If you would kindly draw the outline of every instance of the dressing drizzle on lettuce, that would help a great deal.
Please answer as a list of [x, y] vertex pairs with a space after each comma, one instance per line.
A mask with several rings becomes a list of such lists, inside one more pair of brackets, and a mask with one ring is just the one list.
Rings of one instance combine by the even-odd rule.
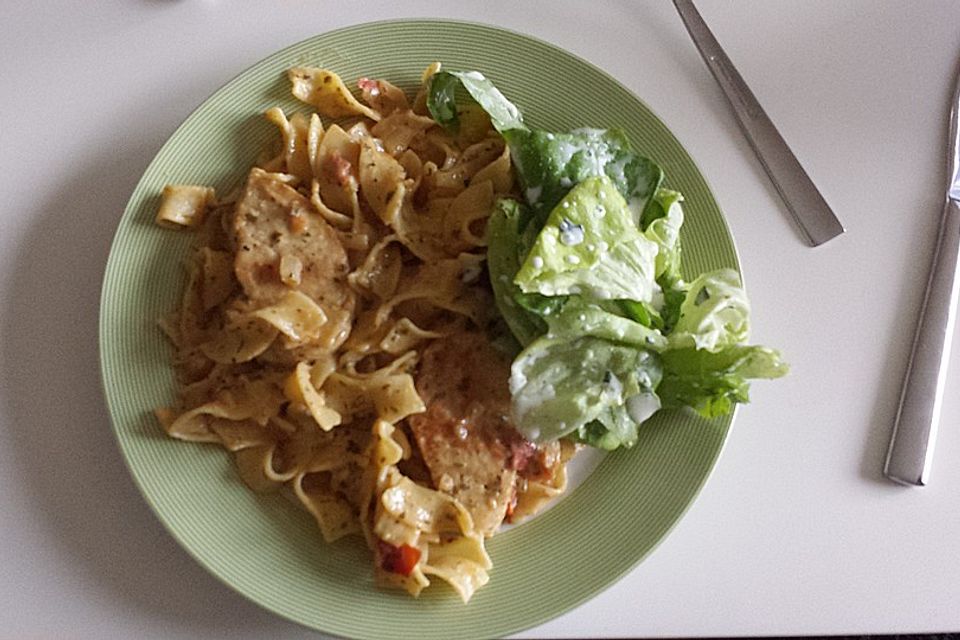
[[724, 269], [701, 274], [689, 284], [682, 279], [680, 230], [683, 223], [682, 194], [662, 187], [664, 171], [653, 161], [633, 151], [625, 134], [617, 129], [581, 129], [560, 134], [527, 127], [519, 110], [481, 73], [440, 71], [432, 77], [426, 105], [437, 122], [456, 132], [465, 101], [483, 109], [508, 144], [524, 198], [497, 200], [487, 226], [488, 269], [498, 308], [512, 334], [525, 347], [512, 364], [510, 384], [514, 422], [525, 437], [536, 442], [568, 437], [606, 450], [635, 445], [640, 426], [659, 409], [688, 407], [709, 418], [728, 414], [736, 404], [749, 401], [749, 379], [781, 377], [789, 370], [777, 351], [748, 344], [750, 307], [736, 271]]

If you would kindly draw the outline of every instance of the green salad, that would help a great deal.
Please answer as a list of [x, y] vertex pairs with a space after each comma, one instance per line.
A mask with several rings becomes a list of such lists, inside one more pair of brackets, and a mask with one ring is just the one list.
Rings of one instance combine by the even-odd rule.
[[522, 349], [512, 363], [510, 383], [514, 420], [522, 435], [535, 442], [567, 437], [607, 450], [634, 445], [641, 424], [661, 409], [689, 407], [708, 418], [728, 414], [736, 403], [748, 402], [749, 379], [782, 377], [789, 369], [776, 350], [748, 344], [750, 306], [736, 271], [725, 269], [703, 273], [688, 283], [682, 278], [680, 230], [684, 219], [681, 193], [663, 187], [664, 172], [655, 162], [633, 151], [625, 134], [620, 130], [580, 129], [568, 132], [548, 132], [525, 126], [521, 112], [481, 73], [439, 71], [431, 80], [427, 105], [436, 122], [456, 132], [466, 103], [479, 105], [508, 143], [524, 201], [504, 198], [497, 201], [487, 226], [489, 275], [499, 311]]

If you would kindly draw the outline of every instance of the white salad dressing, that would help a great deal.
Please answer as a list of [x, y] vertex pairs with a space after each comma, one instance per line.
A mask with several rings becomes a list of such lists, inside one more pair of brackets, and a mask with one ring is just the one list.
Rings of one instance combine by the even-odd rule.
[[581, 244], [585, 238], [584, 230], [582, 226], [568, 223], [565, 225], [561, 225], [560, 238], [561, 243], [567, 246], [575, 246]]
[[571, 143], [563, 140], [554, 141], [557, 143], [552, 146], [551, 151], [553, 151], [557, 166], [564, 166], [568, 164], [573, 156], [578, 151], [578, 147]]
[[627, 206], [634, 221], [638, 223], [641, 219], [646, 200], [633, 196], [627, 202]]
[[535, 205], [539, 202], [542, 192], [542, 186], [538, 185], [539, 186], [528, 187], [525, 191], [525, 195], [527, 202], [531, 205]]

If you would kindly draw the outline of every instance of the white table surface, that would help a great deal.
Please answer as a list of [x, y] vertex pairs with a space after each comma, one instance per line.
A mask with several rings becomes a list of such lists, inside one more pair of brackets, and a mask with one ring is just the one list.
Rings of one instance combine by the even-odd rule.
[[96, 331], [100, 285], [110, 241], [128, 196], [153, 155], [184, 117], [217, 87], [264, 56], [295, 41], [344, 25], [383, 18], [433, 16], [489, 22], [546, 39], [608, 70], [664, 118], [710, 181], [736, 237], [754, 310], [754, 341], [781, 348], [793, 368], [789, 378], [754, 385], [754, 401], [741, 411], [715, 473], [687, 515], [647, 560], [603, 595], [521, 637], [660, 636], [960, 631], [960, 349], [953, 355], [931, 485], [918, 490], [884, 482], [880, 473], [942, 202], [947, 105], [960, 55], [960, 3], [953, 0], [913, 2], [865, 0], [700, 0], [701, 12], [849, 231], [818, 249], [805, 247], [669, 3], [598, 0], [537, 5], [519, 2], [247, 2], [220, 0], [3, 1], [0, 15], [0, 617], [1, 638], [316, 638], [319, 634], [273, 616], [210, 577], [168, 536], [137, 493], [118, 453], [100, 391]]

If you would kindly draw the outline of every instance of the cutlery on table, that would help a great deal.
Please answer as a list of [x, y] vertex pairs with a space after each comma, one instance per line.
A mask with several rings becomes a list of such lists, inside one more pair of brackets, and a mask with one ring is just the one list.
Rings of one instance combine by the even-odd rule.
[[885, 476], [899, 483], [920, 486], [927, 484], [938, 424], [956, 311], [958, 292], [958, 258], [960, 254], [960, 133], [958, 129], [958, 112], [960, 108], [960, 78], [958, 78], [951, 106], [948, 142], [946, 199], [942, 213], [932, 261], [899, 403], [884, 470]]
[[742, 130], [776, 189], [811, 246], [817, 246], [843, 233], [843, 227], [721, 47], [704, 21], [691, 0], [674, 0], [675, 5], [694, 43], [733, 109]]

